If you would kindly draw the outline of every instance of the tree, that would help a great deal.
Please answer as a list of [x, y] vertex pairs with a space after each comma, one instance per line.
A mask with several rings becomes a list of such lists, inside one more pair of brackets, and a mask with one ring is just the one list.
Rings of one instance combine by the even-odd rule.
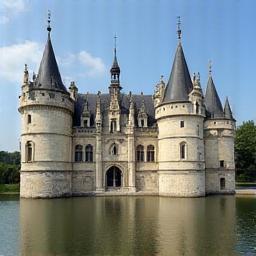
[[20, 152], [13, 152], [11, 153], [3, 151], [0, 151], [0, 184], [18, 183], [20, 179], [20, 172], [19, 174], [20, 166]]
[[236, 132], [235, 141], [235, 157], [237, 172], [237, 180], [242, 181], [256, 181], [256, 126], [253, 121], [246, 121], [248, 122], [244, 122], [241, 126], [237, 128]]

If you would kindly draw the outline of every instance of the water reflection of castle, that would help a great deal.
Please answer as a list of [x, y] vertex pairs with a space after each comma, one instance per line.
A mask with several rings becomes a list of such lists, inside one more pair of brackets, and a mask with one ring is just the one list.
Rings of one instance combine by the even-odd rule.
[[218, 197], [202, 199], [177, 199], [150, 197], [100, 197], [98, 198], [82, 198], [62, 200], [20, 200], [20, 222], [21, 234], [20, 249], [21, 255], [31, 256], [36, 255], [189, 255], [193, 256], [204, 255], [234, 255], [234, 250], [236, 243], [235, 221], [236, 211], [236, 197]]
[[108, 94], [79, 94], [76, 85], [72, 82], [68, 91], [62, 82], [52, 46], [50, 34], [51, 29], [49, 20], [48, 37], [38, 74], [30, 81], [27, 67], [25, 67], [19, 110], [22, 118], [21, 145], [21, 197], [62, 197], [66, 196], [111, 193], [116, 194], [132, 194], [139, 193], [186, 197], [204, 196], [213, 193], [234, 193], [235, 185], [234, 144], [234, 132], [235, 122], [227, 99], [223, 108], [215, 87], [210, 70], [206, 93], [202, 92], [199, 75], [190, 76], [181, 44], [181, 30], [178, 26], [178, 34], [179, 40], [170, 77], [166, 85], [162, 79], [157, 85], [153, 95], [137, 95], [121, 93], [120, 76], [120, 69], [117, 59], [115, 47], [113, 64], [110, 71], [111, 79]]

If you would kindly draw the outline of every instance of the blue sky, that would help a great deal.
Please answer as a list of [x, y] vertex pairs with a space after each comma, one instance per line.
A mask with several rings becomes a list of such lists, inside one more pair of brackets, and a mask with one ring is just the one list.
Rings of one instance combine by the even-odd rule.
[[0, 150], [6, 150], [11, 151], [19, 149], [19, 143], [20, 121], [17, 109], [21, 83], [25, 62], [29, 67], [29, 71], [37, 73], [47, 36], [47, 10], [51, 9], [52, 19], [52, 42], [64, 83], [68, 86], [71, 80], [75, 81], [81, 93], [102, 91], [107, 92], [110, 80], [109, 71], [113, 58], [113, 36], [117, 34], [117, 50], [118, 58], [121, 69], [121, 81], [124, 92], [141, 93], [152, 94], [155, 86], [162, 74], [167, 81], [169, 76], [177, 44], [176, 23], [176, 17], [181, 15], [182, 25], [182, 43], [190, 73], [200, 72], [202, 86], [205, 91], [208, 75], [208, 61], [212, 60], [213, 77], [222, 103], [228, 95], [233, 112], [238, 124], [246, 120], [256, 120], [255, 101], [256, 94], [255, 85], [256, 34], [254, 30], [256, 1], [228, 0], [223, 1], [213, 0], [102, 0], [0, 0], [0, 132]]

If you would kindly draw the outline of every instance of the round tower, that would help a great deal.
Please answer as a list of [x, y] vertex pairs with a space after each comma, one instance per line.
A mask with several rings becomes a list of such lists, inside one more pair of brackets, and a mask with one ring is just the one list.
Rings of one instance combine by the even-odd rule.
[[205, 195], [205, 174], [204, 153], [203, 130], [203, 125], [205, 113], [199, 75], [194, 77], [192, 83], [184, 55], [180, 39], [181, 30], [178, 28], [179, 41], [170, 77], [166, 87], [162, 102], [155, 107], [155, 114], [157, 121], [159, 132], [158, 139], [159, 181], [159, 194], [164, 195], [182, 197], [196, 197]]
[[207, 115], [204, 125], [206, 173], [206, 194], [231, 194], [235, 193], [235, 172], [234, 149], [234, 140], [235, 120], [232, 115], [231, 109], [227, 98], [224, 109], [224, 111], [215, 87], [210, 70], [208, 82], [205, 97], [205, 103]]
[[74, 102], [71, 98], [64, 85], [61, 78], [55, 57], [51, 42], [50, 34], [51, 30], [50, 23], [48, 19], [48, 37], [41, 62], [38, 74], [37, 76], [33, 75], [33, 81], [29, 81], [27, 67], [25, 69], [22, 90], [22, 94], [20, 97], [20, 102], [19, 111], [21, 115], [22, 126], [21, 135], [21, 173], [20, 196], [30, 198], [44, 198], [70, 196], [71, 194], [72, 148], [72, 117], [74, 109]]

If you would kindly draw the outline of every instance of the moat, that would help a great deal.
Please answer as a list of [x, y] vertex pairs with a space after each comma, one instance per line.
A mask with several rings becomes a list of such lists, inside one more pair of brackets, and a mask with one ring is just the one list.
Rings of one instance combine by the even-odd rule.
[[0, 195], [0, 255], [8, 256], [19, 255], [140, 255], [256, 255], [256, 197], [244, 196], [214, 196], [203, 198], [172, 198], [147, 196], [149, 197], [95, 197], [43, 200], [20, 199], [16, 196]]

